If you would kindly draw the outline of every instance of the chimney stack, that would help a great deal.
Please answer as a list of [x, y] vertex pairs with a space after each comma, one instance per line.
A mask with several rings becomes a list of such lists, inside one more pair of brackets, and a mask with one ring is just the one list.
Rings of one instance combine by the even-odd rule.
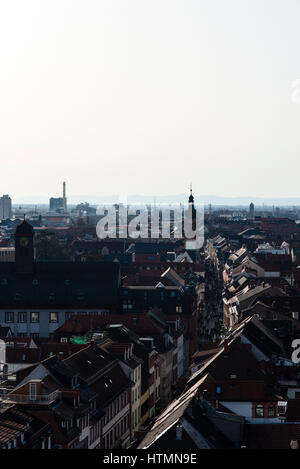
[[63, 185], [63, 207], [65, 213], [67, 210], [67, 206], [66, 191], [66, 183], [64, 180]]

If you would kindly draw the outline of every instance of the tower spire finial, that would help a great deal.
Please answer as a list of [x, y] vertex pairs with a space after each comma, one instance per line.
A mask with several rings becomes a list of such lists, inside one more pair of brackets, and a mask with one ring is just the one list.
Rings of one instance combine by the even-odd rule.
[[189, 203], [194, 203], [194, 198], [192, 192], [192, 183], [190, 183], [190, 190]]

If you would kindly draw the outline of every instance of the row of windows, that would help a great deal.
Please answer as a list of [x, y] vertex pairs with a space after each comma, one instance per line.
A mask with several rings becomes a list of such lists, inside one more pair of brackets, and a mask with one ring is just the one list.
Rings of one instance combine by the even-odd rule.
[[132, 413], [133, 427], [136, 427], [139, 423], [141, 419], [141, 407], [139, 407]]
[[[5, 322], [8, 323], [14, 323], [15, 321], [15, 314], [16, 314], [17, 322], [20, 323], [27, 323], [28, 321], [28, 313], [26, 312], [17, 312], [19, 313], [10, 312], [6, 312], [5, 315]], [[32, 323], [39, 323], [40, 321], [40, 313], [38, 312], [30, 312], [29, 315], [29, 322]], [[56, 323], [58, 322], [59, 314], [58, 312], [49, 312], [49, 323]]]
[[[133, 301], [129, 300], [127, 302], [123, 302], [123, 308], [124, 310], [133, 309]], [[176, 313], [182, 313], [183, 311], [183, 307], [179, 305], [177, 305], [176, 308]], [[162, 300], [164, 299], [163, 297]]]
[[139, 366], [135, 369], [134, 370], [133, 377], [133, 381], [136, 383], [141, 377], [141, 366]]
[[100, 421], [95, 424], [97, 425], [92, 426], [90, 432], [90, 443], [94, 443], [94, 442], [98, 437], [99, 439], [100, 433]]
[[89, 425], [89, 417], [87, 413], [86, 415], [82, 416], [82, 417], [77, 419], [77, 426], [81, 431]]
[[[40, 323], [40, 312], [29, 312], [31, 313], [23, 312], [17, 312], [19, 313], [11, 312], [5, 312], [5, 323], [14, 323], [15, 321], [19, 323], [28, 323], [28, 313], [29, 315], [29, 322], [34, 323]], [[109, 312], [105, 310], [106, 311], [86, 312], [77, 312], [79, 313], [69, 312], [65, 313], [65, 320], [70, 320], [75, 314], [82, 315], [101, 315]], [[57, 312], [49, 312], [49, 323], [57, 323], [59, 319], [59, 314], [64, 314]]]
[[134, 388], [132, 392], [132, 403], [135, 403], [141, 396], [141, 391], [139, 386], [138, 388]]
[[105, 425], [117, 414], [124, 408], [128, 401], [127, 398], [127, 393], [123, 393], [120, 397], [116, 399], [108, 409], [106, 414], [104, 418], [104, 425]]
[[105, 449], [109, 449], [113, 448], [117, 440], [128, 430], [129, 426], [129, 414], [127, 414], [122, 420], [117, 423], [114, 427], [104, 438], [104, 447]]
[[[158, 270], [163, 271], [167, 268], [163, 265], [164, 266], [158, 266], [154, 264], [154, 265], [151, 266], [149, 265], [146, 266], [144, 265], [138, 267], [139, 270]], [[182, 267], [176, 266], [176, 267], [174, 270], [177, 272], [188, 272], [188, 271], [190, 267]], [[172, 266], [173, 268], [175, 267], [173, 266]]]
[[265, 406], [262, 404], [258, 404], [255, 408], [255, 416], [259, 418], [270, 417], [275, 417], [276, 415], [275, 405], [268, 405], [266, 411], [267, 409], [266, 415], [265, 412]]
[[[174, 298], [176, 297], [178, 301], [179, 300], [180, 300], [182, 296], [181, 294], [176, 291], [172, 290], [174, 291], [166, 291], [160, 292], [161, 299], [163, 300], [169, 298], [169, 297]], [[149, 298], [149, 294], [146, 290], [143, 294], [143, 297], [144, 301], [148, 301]], [[123, 294], [124, 296], [128, 296], [129, 292], [128, 290], [123, 290]], [[152, 295], [151, 293], [150, 297], [150, 299]], [[128, 301], [130, 301], [129, 299]]]

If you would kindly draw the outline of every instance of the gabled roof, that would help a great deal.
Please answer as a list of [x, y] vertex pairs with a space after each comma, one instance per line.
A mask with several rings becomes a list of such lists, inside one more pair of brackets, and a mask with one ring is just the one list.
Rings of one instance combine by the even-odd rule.
[[84, 380], [88, 382], [93, 380], [97, 375], [113, 365], [115, 361], [108, 353], [96, 345], [91, 345], [75, 353], [69, 357], [63, 360], [63, 363], [69, 367], [75, 373], [79, 375]]
[[176, 424], [183, 415], [185, 411], [190, 404], [193, 398], [196, 394], [200, 385], [206, 380], [206, 375], [200, 379], [178, 399], [172, 402], [156, 419], [154, 424], [151, 429], [139, 445], [137, 449], [146, 449], [153, 445], [163, 434]]
[[120, 267], [118, 263], [110, 262], [35, 262], [33, 266], [33, 272], [23, 276], [17, 275], [15, 262], [0, 262], [0, 280], [6, 280], [1, 286], [0, 307], [14, 308], [46, 307], [53, 308], [53, 306], [81, 308], [85, 306], [89, 308], [117, 304]]

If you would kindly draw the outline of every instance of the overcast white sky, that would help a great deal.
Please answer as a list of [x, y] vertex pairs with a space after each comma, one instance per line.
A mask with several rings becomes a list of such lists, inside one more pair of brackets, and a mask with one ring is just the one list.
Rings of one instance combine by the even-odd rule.
[[300, 77], [300, 2], [295, 0], [6, 0], [0, 2], [0, 117], [1, 193], [8, 193], [14, 198], [31, 195], [59, 195], [63, 179], [67, 181], [69, 194], [103, 195], [108, 194], [130, 194], [161, 195], [187, 192], [191, 180], [196, 194], [212, 194], [228, 196], [299, 196], [300, 144], [300, 104], [293, 103], [291, 97], [291, 82]]

